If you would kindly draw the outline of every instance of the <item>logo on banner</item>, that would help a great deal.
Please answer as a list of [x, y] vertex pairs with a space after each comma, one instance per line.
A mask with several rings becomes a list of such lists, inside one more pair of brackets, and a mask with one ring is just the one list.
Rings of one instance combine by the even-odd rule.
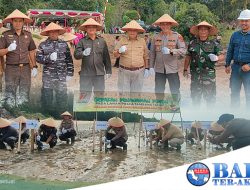
[[210, 176], [210, 171], [208, 167], [205, 164], [198, 162], [189, 166], [189, 167], [186, 174], [188, 180], [192, 185], [197, 186], [202, 186], [206, 184], [209, 180]]
[[216, 186], [250, 186], [250, 163], [239, 164], [239, 163], [230, 164], [222, 163], [213, 163], [214, 167], [214, 176], [212, 177], [212, 181], [215, 187]]

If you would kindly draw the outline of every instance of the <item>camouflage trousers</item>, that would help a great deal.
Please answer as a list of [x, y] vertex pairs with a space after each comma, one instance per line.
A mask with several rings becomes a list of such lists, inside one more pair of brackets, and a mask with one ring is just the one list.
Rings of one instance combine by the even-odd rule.
[[202, 96], [208, 105], [212, 106], [211, 105], [215, 104], [216, 98], [216, 82], [215, 78], [206, 78], [205, 80], [198, 77], [194, 75], [191, 75], [191, 96], [193, 105], [195, 105], [199, 106], [201, 102]]
[[[43, 110], [46, 111], [50, 112], [51, 111], [55, 111], [55, 110], [60, 112], [65, 110], [67, 107], [67, 88], [66, 81], [64, 82], [54, 79], [49, 81], [48, 80], [44, 81], [43, 82], [43, 86], [41, 92], [41, 102]], [[54, 94], [55, 91], [55, 96]]]
[[6, 84], [5, 91], [5, 96], [6, 102], [9, 106], [20, 105], [29, 101], [29, 96], [31, 84], [31, 70], [29, 64], [27, 63], [28, 64], [23, 64], [23, 66], [13, 65], [6, 65], [5, 74], [5, 86]]

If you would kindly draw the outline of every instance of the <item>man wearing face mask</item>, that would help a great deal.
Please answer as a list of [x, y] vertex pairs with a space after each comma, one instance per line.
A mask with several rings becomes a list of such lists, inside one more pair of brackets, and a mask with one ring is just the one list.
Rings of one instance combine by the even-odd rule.
[[193, 104], [199, 106], [201, 102], [202, 96], [206, 101], [207, 105], [215, 104], [216, 98], [216, 78], [215, 65], [217, 61], [222, 61], [224, 58], [223, 54], [221, 54], [222, 49], [219, 43], [214, 39], [210, 40], [208, 36], [215, 36], [219, 31], [213, 26], [205, 21], [204, 21], [195, 26], [191, 27], [190, 31], [196, 38], [189, 43], [186, 55], [184, 66], [184, 71], [183, 73], [184, 77], [188, 77], [188, 68], [190, 64], [191, 82], [191, 96]]
[[[35, 52], [36, 46], [30, 32], [23, 30], [24, 24], [30, 23], [33, 21], [19, 10], [15, 10], [8, 16], [3, 20], [3, 23], [12, 23], [13, 29], [4, 32], [1, 38], [0, 43], [0, 56], [6, 55], [5, 83], [5, 103], [7, 107], [19, 106], [28, 103], [29, 99], [29, 95], [31, 84], [31, 74], [34, 78], [37, 74], [37, 68], [35, 58]], [[17, 93], [17, 89], [19, 88], [19, 93]]]
[[111, 77], [112, 71], [112, 67], [109, 53], [107, 45], [105, 40], [101, 37], [96, 34], [96, 32], [102, 30], [102, 26], [97, 22], [94, 19], [90, 18], [79, 27], [79, 30], [86, 31], [87, 35], [82, 39], [80, 41], [77, 45], [74, 54], [74, 56], [77, 60], [82, 59], [82, 62], [80, 74], [80, 93], [92, 92], [92, 88], [94, 92], [103, 92], [105, 89], [105, 78], [107, 79]]
[[144, 77], [149, 77], [148, 62], [148, 51], [146, 43], [143, 38], [139, 38], [138, 33], [140, 32], [144, 32], [144, 29], [135, 21], [133, 20], [123, 27], [122, 30], [127, 32], [127, 37], [122, 38], [117, 44], [115, 48], [114, 55], [116, 58], [120, 57], [120, 63], [118, 77], [118, 88], [119, 92], [141, 92], [142, 90]]
[[[245, 92], [246, 102], [246, 106], [249, 111], [250, 107], [250, 10], [246, 9], [248, 10], [243, 10], [238, 18], [241, 28], [241, 30], [233, 33], [231, 37], [227, 52], [226, 60], [225, 71], [228, 75], [231, 71], [230, 85], [231, 91], [231, 104], [232, 108], [239, 107], [240, 105], [240, 93], [242, 85], [243, 84]], [[233, 63], [231, 64], [232, 59]]]
[[[37, 62], [43, 65], [43, 74], [42, 78], [43, 82], [41, 97], [41, 101], [43, 109], [50, 112], [55, 110], [60, 111], [66, 109], [67, 101], [67, 87], [66, 82], [70, 81], [73, 76], [74, 72], [74, 67], [72, 58], [70, 50], [66, 42], [58, 38], [58, 36], [63, 34], [67, 31], [55, 23], [50, 23], [41, 34], [43, 36], [48, 36], [48, 39], [40, 44], [37, 51], [36, 58]], [[53, 107], [53, 93], [55, 91], [56, 103]]]
[[171, 28], [178, 25], [176, 21], [167, 14], [165, 14], [157, 20], [154, 24], [160, 26], [162, 31], [158, 34], [153, 37], [151, 45], [150, 54], [150, 72], [151, 76], [155, 71], [155, 92], [161, 98], [165, 90], [166, 79], [168, 82], [171, 94], [176, 94], [179, 100], [180, 92], [180, 81], [178, 73], [178, 59], [180, 55], [184, 55], [186, 51], [185, 47], [185, 43], [182, 36], [176, 32], [172, 31]]

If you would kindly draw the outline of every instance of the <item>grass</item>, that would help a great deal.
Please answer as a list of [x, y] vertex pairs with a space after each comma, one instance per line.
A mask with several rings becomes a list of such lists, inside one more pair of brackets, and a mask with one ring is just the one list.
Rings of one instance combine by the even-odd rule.
[[88, 186], [97, 184], [99, 183], [83, 182], [72, 182], [52, 181], [46, 180], [30, 179], [26, 179], [19, 177], [11, 175], [0, 175], [0, 189], [3, 190], [23, 190], [21, 189], [30, 190], [62, 190], [75, 188]]

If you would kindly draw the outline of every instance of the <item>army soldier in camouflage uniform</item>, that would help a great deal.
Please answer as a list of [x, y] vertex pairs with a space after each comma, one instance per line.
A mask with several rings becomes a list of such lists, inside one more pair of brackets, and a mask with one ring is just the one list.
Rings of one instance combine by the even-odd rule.
[[165, 90], [166, 79], [169, 84], [171, 94], [176, 94], [179, 100], [180, 90], [180, 82], [178, 72], [178, 60], [179, 56], [186, 53], [185, 44], [182, 36], [176, 32], [172, 31], [170, 28], [179, 24], [172, 18], [169, 15], [165, 14], [157, 20], [154, 24], [161, 26], [162, 32], [154, 36], [152, 40], [150, 52], [150, 72], [151, 76], [155, 71], [155, 92], [159, 99], [161, 98]]
[[59, 130], [59, 139], [62, 141], [66, 141], [68, 145], [69, 143], [69, 137], [71, 140], [71, 145], [73, 145], [75, 141], [76, 132], [74, 128], [74, 123], [72, 119], [72, 115], [68, 112], [67, 111], [60, 115], [64, 118], [63, 119], [60, 125]]
[[200, 105], [201, 100], [202, 96], [206, 100], [207, 104], [214, 104], [216, 100], [216, 77], [215, 66], [216, 62], [224, 59], [224, 57], [221, 53], [221, 46], [214, 40], [208, 40], [209, 35], [217, 35], [217, 29], [208, 23], [204, 21], [195, 26], [191, 27], [190, 32], [194, 35], [198, 37], [189, 43], [184, 65], [184, 76], [187, 77], [187, 70], [190, 64], [191, 82], [191, 96], [193, 105]]
[[5, 81], [5, 102], [7, 107], [19, 106], [28, 103], [29, 99], [29, 95], [31, 84], [31, 74], [34, 78], [37, 74], [37, 68], [35, 58], [35, 52], [36, 46], [30, 32], [23, 30], [24, 24], [30, 23], [33, 21], [24, 14], [17, 10], [15, 10], [7, 17], [3, 21], [3, 23], [12, 23], [13, 29], [4, 32], [2, 36], [0, 42], [0, 56], [6, 56]]
[[65, 41], [58, 39], [58, 36], [66, 32], [64, 29], [58, 25], [54, 23], [50, 23], [47, 28], [40, 34], [44, 36], [49, 36], [48, 39], [40, 44], [36, 55], [36, 59], [38, 63], [43, 64], [43, 74], [42, 79], [43, 83], [41, 99], [42, 105], [45, 110], [49, 112], [53, 111], [54, 107], [52, 107], [53, 103], [53, 91], [55, 91], [56, 103], [56, 110], [61, 111], [66, 108], [67, 102], [67, 87], [66, 82], [70, 80], [73, 76], [74, 70], [73, 62], [69, 47]]

